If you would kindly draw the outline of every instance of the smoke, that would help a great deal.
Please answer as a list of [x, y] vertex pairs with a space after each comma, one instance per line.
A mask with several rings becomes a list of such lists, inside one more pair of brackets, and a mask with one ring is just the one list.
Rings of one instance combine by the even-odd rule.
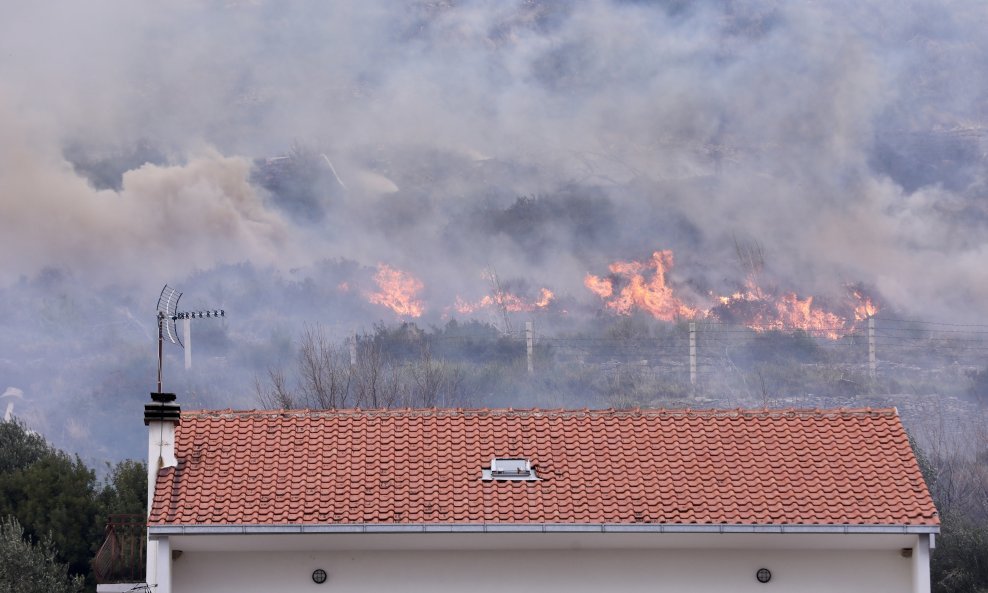
[[212, 150], [204, 150], [183, 164], [161, 166], [146, 164], [123, 174], [121, 191], [95, 189], [72, 170], [59, 154], [35, 146], [28, 130], [8, 114], [0, 111], [8, 133], [0, 147], [0, 192], [5, 202], [0, 244], [0, 263], [8, 281], [20, 275], [32, 275], [44, 267], [64, 267], [103, 283], [118, 283], [127, 278], [158, 281], [162, 275], [173, 276], [205, 265], [246, 260], [272, 264], [276, 253], [289, 242], [289, 230], [282, 217], [264, 206], [256, 191], [247, 183], [250, 162], [241, 157], [225, 157]]
[[545, 286], [570, 305], [601, 306], [583, 284], [586, 273], [605, 274], [609, 262], [647, 259], [657, 250], [672, 249], [676, 264], [669, 276], [700, 300], [712, 292], [730, 294], [749, 272], [738, 258], [737, 244], [757, 245], [764, 258], [763, 281], [805, 295], [843, 295], [847, 283], [864, 283], [896, 311], [927, 318], [987, 320], [988, 86], [980, 76], [988, 57], [988, 16], [979, 0], [842, 2], [637, 2], [616, 0], [508, 2], [339, 3], [195, 0], [159, 4], [97, 0], [9, 6], [0, 28], [0, 286], [24, 302], [49, 298], [42, 270], [63, 270], [74, 288], [99, 294], [102, 303], [140, 317], [164, 282], [223, 301], [244, 293], [267, 302], [265, 328], [250, 340], [275, 343], [309, 316], [356, 326], [392, 313], [365, 301], [380, 263], [405, 271], [422, 281], [427, 320], [447, 316], [457, 297], [473, 302], [491, 291], [491, 270], [506, 286], [534, 299]]
[[[641, 257], [656, 249], [676, 248], [681, 274], [713, 286], [743, 275], [730, 256], [732, 238], [740, 236], [763, 244], [770, 272], [790, 288], [804, 292], [835, 291], [850, 280], [874, 284], [896, 305], [911, 312], [955, 311], [963, 299], [984, 296], [984, 274], [968, 267], [984, 248], [980, 191], [984, 190], [986, 90], [970, 74], [984, 65], [983, 14], [976, 2], [840, 3], [695, 3], [579, 2], [417, 4], [408, 13], [374, 2], [351, 6], [249, 2], [180, 2], [165, 8], [106, 1], [59, 9], [19, 6], [3, 28], [2, 154], [4, 269], [6, 281], [47, 266], [70, 268], [112, 283], [149, 269], [172, 277], [191, 260], [199, 269], [237, 260], [289, 268], [335, 257], [404, 266], [452, 294], [485, 268], [576, 293], [584, 273], [610, 259]], [[600, 196], [607, 203], [599, 224], [543, 206], [538, 217], [504, 230], [494, 223], [461, 224], [479, 212], [501, 211], [508, 219], [519, 196], [568, 203], [558, 192]], [[296, 189], [262, 183], [250, 169], [254, 160], [284, 155], [299, 146], [334, 176]], [[133, 147], [144, 145], [155, 164], [137, 163]], [[964, 313], [983, 313], [968, 300]], [[979, 218], [955, 215], [967, 207]]]

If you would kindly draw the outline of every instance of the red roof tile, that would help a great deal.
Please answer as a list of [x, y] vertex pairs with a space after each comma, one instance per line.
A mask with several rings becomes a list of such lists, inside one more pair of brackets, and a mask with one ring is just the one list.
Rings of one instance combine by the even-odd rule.
[[[177, 467], [160, 471], [149, 524], [526, 523], [780, 524], [939, 525], [937, 514], [897, 414], [892, 409], [827, 411], [811, 410], [750, 411], [458, 410], [184, 412], [176, 432]], [[494, 482], [480, 480], [493, 457], [529, 457], [540, 481]]]

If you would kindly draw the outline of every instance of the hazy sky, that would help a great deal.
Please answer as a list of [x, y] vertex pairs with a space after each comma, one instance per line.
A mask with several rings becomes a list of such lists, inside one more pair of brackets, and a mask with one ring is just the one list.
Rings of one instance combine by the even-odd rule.
[[[609, 260], [646, 258], [658, 248], [676, 250], [675, 280], [713, 291], [743, 279], [734, 241], [760, 244], [771, 280], [801, 293], [840, 293], [846, 283], [863, 282], [896, 308], [912, 314], [986, 319], [988, 296], [986, 184], [988, 141], [988, 6], [982, 0], [849, 2], [644, 2], [415, 2], [117, 1], [5, 2], [0, 44], [0, 282], [9, 283], [47, 267], [64, 268], [97, 284], [115, 284], [145, 294], [196, 269], [245, 261], [286, 270], [340, 257], [371, 267], [383, 262], [415, 273], [438, 302], [477, 288], [484, 268], [494, 267], [506, 278], [590, 299], [581, 282], [586, 272], [603, 273]], [[299, 216], [255, 180], [255, 160], [284, 155], [296, 146], [329, 159], [342, 187], [323, 181], [316, 219]], [[546, 198], [552, 207], [532, 221], [489, 222], [521, 196]]]
[[[369, 300], [380, 270], [401, 270], [420, 288], [421, 328], [445, 323], [458, 300], [476, 304], [492, 290], [486, 273], [495, 269], [502, 286], [531, 303], [551, 288], [557, 304], [536, 322], [539, 336], [615, 322], [583, 280], [607, 275], [611, 262], [662, 261], [672, 295], [701, 310], [743, 286], [754, 262], [765, 293], [794, 292], [821, 307], [847, 307], [847, 284], [861, 285], [883, 304], [887, 316], [988, 325], [988, 4], [982, 0], [520, 1], [406, 2], [51, 0], [36, 2], [0, 0], [0, 364], [0, 390], [18, 390], [1, 401], [56, 443], [95, 457], [142, 456], [140, 406], [155, 383], [154, 303], [165, 282], [185, 292], [183, 308], [227, 308], [228, 319], [196, 324], [193, 370], [181, 370], [182, 350], [167, 345], [165, 380], [186, 407], [254, 407], [250, 379], [290, 360], [300, 328], [325, 323], [334, 339], [404, 318]], [[515, 393], [520, 405], [546, 405], [543, 400]], [[476, 318], [499, 323], [491, 307]], [[589, 405], [577, 392], [564, 405]]]

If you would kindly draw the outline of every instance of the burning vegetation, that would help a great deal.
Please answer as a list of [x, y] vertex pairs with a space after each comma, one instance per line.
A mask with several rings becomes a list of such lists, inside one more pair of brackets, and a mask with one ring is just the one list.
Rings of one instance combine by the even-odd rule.
[[[372, 278], [377, 290], [365, 292], [368, 302], [385, 307], [401, 317], [419, 318], [428, 310], [426, 304], [418, 297], [424, 287], [424, 283], [412, 274], [381, 262]], [[441, 309], [447, 313], [451, 310], [458, 314], [468, 316], [483, 310], [498, 310], [507, 313], [528, 313], [548, 308], [556, 298], [553, 291], [545, 287], [541, 288], [535, 297], [527, 298], [501, 287], [495, 276], [488, 274], [491, 285], [491, 293], [473, 302], [456, 295], [452, 307], [447, 306]], [[341, 293], [349, 292], [350, 288], [349, 282], [343, 281], [336, 288]]]
[[609, 266], [610, 274], [604, 278], [587, 273], [583, 285], [603, 300], [606, 308], [622, 315], [628, 315], [637, 310], [643, 311], [660, 320], [669, 321], [684, 319], [712, 319], [742, 325], [758, 332], [773, 330], [801, 330], [835, 340], [855, 328], [855, 324], [877, 313], [877, 307], [861, 288], [849, 288], [850, 301], [846, 307], [852, 314], [844, 316], [816, 305], [812, 296], [802, 297], [792, 292], [777, 294], [759, 287], [751, 271], [744, 288], [727, 296], [708, 294], [713, 305], [708, 308], [692, 305], [679, 297], [667, 277], [675, 262], [672, 250], [655, 251], [648, 262], [618, 261]]
[[548, 307], [555, 298], [554, 292], [546, 288], [542, 288], [537, 300], [527, 300], [523, 298], [505, 290], [495, 289], [491, 295], [487, 295], [475, 302], [469, 302], [457, 296], [453, 308], [457, 313], [465, 315], [473, 314], [483, 309], [496, 308], [511, 313], [531, 312]]
[[[644, 310], [659, 320], [672, 321], [677, 319], [694, 317], [700, 312], [675, 296], [672, 289], [667, 283], [666, 274], [673, 265], [673, 254], [671, 250], [655, 251], [650, 262], [622, 261], [613, 263], [609, 266], [610, 276], [602, 278], [588, 273], [584, 280], [584, 285], [593, 292], [605, 300], [605, 307], [619, 314], [626, 315], [637, 309]], [[650, 272], [651, 278], [645, 279]]]
[[378, 290], [367, 294], [369, 302], [387, 307], [399, 315], [416, 318], [421, 316], [425, 310], [424, 304], [417, 296], [423, 288], [423, 283], [408, 273], [383, 263], [378, 265], [377, 271], [374, 276], [374, 282], [378, 285]]
[[[750, 271], [743, 288], [729, 295], [706, 294], [706, 306], [689, 302], [679, 287], [668, 278], [675, 262], [672, 250], [659, 250], [647, 261], [617, 261], [609, 265], [606, 277], [587, 273], [582, 284], [603, 302], [605, 309], [622, 316], [643, 312], [660, 321], [699, 320], [717, 321], [746, 327], [756, 332], [797, 330], [835, 340], [857, 329], [858, 325], [878, 313], [878, 307], [862, 287], [849, 285], [846, 300], [833, 309], [820, 305], [815, 297], [765, 289], [756, 280], [757, 271]], [[418, 296], [425, 284], [409, 273], [381, 263], [373, 279], [379, 290], [367, 293], [369, 302], [386, 307], [401, 317], [420, 318], [428, 307]], [[491, 292], [477, 300], [468, 300], [456, 295], [453, 305], [441, 310], [467, 316], [486, 310], [499, 311], [505, 313], [528, 313], [547, 310], [556, 302], [556, 294], [543, 286], [536, 296], [527, 298], [502, 287], [494, 275], [490, 275]]]

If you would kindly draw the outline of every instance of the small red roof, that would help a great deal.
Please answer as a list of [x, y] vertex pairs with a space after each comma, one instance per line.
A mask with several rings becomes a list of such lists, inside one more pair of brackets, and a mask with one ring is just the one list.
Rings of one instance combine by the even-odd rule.
[[[734, 411], [611, 410], [204, 411], [183, 413], [176, 431], [177, 466], [158, 473], [150, 525], [528, 523], [893, 525], [900, 526], [939, 526], [936, 510], [895, 409]], [[526, 457], [536, 469], [539, 481], [482, 481], [482, 472], [494, 457]]]

